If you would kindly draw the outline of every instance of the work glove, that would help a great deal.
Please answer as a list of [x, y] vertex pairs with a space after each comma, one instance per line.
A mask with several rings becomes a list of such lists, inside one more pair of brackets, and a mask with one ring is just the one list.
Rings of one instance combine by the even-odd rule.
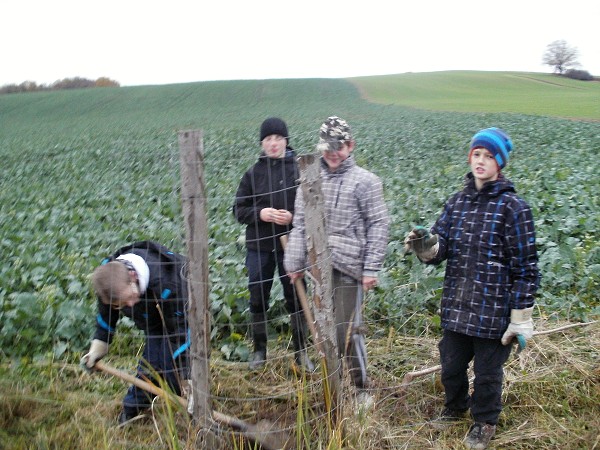
[[[518, 339], [521, 348], [525, 346], [522, 340], [528, 341], [533, 335], [533, 321], [532, 319], [533, 307], [522, 309], [511, 309], [511, 321], [501, 340], [503, 345], [508, 345], [512, 343], [515, 338]], [[522, 339], [519, 338], [520, 335]]]
[[193, 414], [194, 400], [193, 396], [192, 379], [183, 380], [181, 388], [182, 396], [187, 399], [187, 411], [189, 414]]
[[95, 366], [96, 362], [105, 356], [108, 352], [108, 343], [98, 339], [93, 339], [88, 353], [83, 356], [80, 361], [81, 366], [89, 372]]
[[404, 248], [407, 253], [414, 252], [420, 260], [425, 262], [434, 258], [437, 254], [439, 249], [438, 236], [436, 235], [431, 235], [425, 227], [419, 226], [411, 231], [404, 240]]

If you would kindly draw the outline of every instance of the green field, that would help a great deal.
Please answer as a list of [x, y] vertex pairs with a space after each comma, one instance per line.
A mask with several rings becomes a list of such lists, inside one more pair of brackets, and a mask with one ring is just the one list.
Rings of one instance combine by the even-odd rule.
[[[451, 449], [461, 437], [454, 431], [432, 436], [419, 425], [442, 401], [436, 382], [429, 378], [411, 394], [416, 410], [398, 412], [397, 399], [384, 390], [413, 368], [435, 364], [435, 341], [439, 334], [438, 306], [443, 268], [425, 267], [402, 253], [402, 239], [414, 225], [431, 225], [446, 199], [462, 185], [470, 137], [481, 128], [498, 125], [508, 131], [516, 146], [505, 172], [534, 210], [543, 279], [535, 319], [541, 328], [597, 319], [600, 314], [600, 187], [597, 158], [600, 147], [599, 83], [576, 82], [540, 74], [451, 72], [337, 80], [326, 79], [207, 82], [169, 85], [45, 92], [0, 96], [0, 208], [0, 375], [0, 448], [52, 448], [64, 441], [72, 448], [165, 448], [150, 426], [140, 435], [110, 428], [124, 387], [118, 382], [99, 381], [81, 374], [76, 365], [91, 336], [95, 314], [88, 276], [101, 259], [117, 247], [134, 240], [154, 239], [185, 253], [180, 196], [178, 130], [203, 129], [208, 199], [210, 283], [215, 381], [224, 396], [239, 388], [255, 389], [256, 379], [245, 373], [247, 305], [244, 252], [235, 242], [243, 229], [230, 214], [234, 193], [243, 171], [255, 162], [259, 151], [258, 129], [263, 119], [274, 114], [288, 121], [292, 146], [301, 154], [314, 152], [320, 122], [334, 113], [348, 120], [355, 133], [357, 162], [381, 176], [392, 221], [389, 247], [380, 287], [368, 300], [369, 351], [384, 407], [356, 429], [359, 437], [345, 448], [404, 448], [385, 436], [413, 439], [411, 448], [433, 448], [435, 438]], [[597, 444], [598, 418], [590, 401], [599, 395], [597, 340], [600, 332], [597, 325], [581, 332], [538, 341], [528, 360], [513, 364], [507, 400], [512, 406], [504, 417], [499, 442], [512, 448], [590, 448]], [[272, 307], [273, 353], [286, 355], [287, 318], [278, 299]], [[111, 352], [114, 363], [128, 365], [138, 337], [124, 322], [121, 339]], [[277, 386], [290, 378], [276, 367], [259, 381], [266, 386]], [[296, 408], [293, 403], [262, 402], [262, 407]], [[236, 411], [252, 422], [255, 404]], [[106, 416], [95, 427], [90, 404]], [[315, 433], [311, 438], [322, 443], [323, 434]], [[241, 371], [243, 381], [232, 375]], [[518, 435], [510, 427], [525, 430]]]
[[549, 74], [513, 72], [484, 72], [452, 71], [450, 72], [410, 73], [398, 75], [352, 78], [366, 99], [383, 104], [392, 104], [439, 111], [474, 112], [500, 112], [530, 114], [546, 116], [596, 120], [600, 120], [600, 82], [583, 82]]

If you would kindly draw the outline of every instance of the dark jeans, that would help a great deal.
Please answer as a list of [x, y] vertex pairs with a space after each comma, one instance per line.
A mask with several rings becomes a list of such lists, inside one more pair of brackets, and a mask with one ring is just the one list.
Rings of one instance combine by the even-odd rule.
[[[450, 409], [458, 411], [465, 411], [470, 408], [474, 421], [496, 425], [502, 408], [501, 397], [504, 371], [503, 366], [510, 354], [512, 346], [503, 346], [500, 339], [484, 339], [444, 330], [439, 346], [442, 370], [442, 384], [444, 385], [446, 398], [445, 406]], [[472, 396], [469, 395], [469, 384], [467, 371], [470, 360], [474, 360], [474, 372], [475, 376]]]
[[[153, 336], [151, 335], [146, 337], [146, 341], [143, 352], [142, 358], [139, 363], [136, 377], [141, 379], [148, 378], [154, 385], [161, 386], [156, 375], [160, 376], [173, 392], [180, 396], [181, 388], [180, 382], [186, 377], [188, 351], [187, 349], [173, 359], [173, 353], [178, 351], [166, 336]], [[132, 384], [123, 400], [123, 406], [126, 412], [130, 415], [138, 413], [139, 411], [150, 407], [154, 395], [136, 387]]]
[[276, 268], [278, 271], [279, 279], [282, 284], [284, 294], [286, 310], [291, 314], [301, 310], [296, 297], [294, 288], [287, 275], [283, 263], [283, 252], [272, 251], [270, 252], [262, 252], [248, 248], [246, 258], [246, 266], [248, 273], [248, 286], [250, 294], [250, 313], [265, 313], [269, 308], [270, 294], [274, 279]]

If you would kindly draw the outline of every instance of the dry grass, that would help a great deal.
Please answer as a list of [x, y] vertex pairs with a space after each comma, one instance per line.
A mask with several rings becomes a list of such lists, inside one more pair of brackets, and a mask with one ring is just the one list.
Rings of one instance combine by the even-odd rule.
[[[342, 419], [339, 428], [329, 430], [319, 376], [303, 379], [290, 369], [291, 355], [282, 342], [272, 344], [266, 369], [259, 372], [248, 372], [246, 363], [229, 363], [214, 356], [212, 363], [213, 406], [217, 410], [252, 423], [271, 424], [274, 428], [289, 434], [298, 449], [447, 449], [462, 448], [462, 440], [469, 426], [468, 420], [444, 429], [434, 428], [429, 421], [443, 406], [443, 393], [437, 373], [415, 379], [407, 386], [401, 385], [406, 372], [437, 365], [437, 338], [431, 334], [419, 337], [402, 336], [391, 331], [386, 338], [368, 341], [370, 372], [374, 382], [373, 393], [378, 401], [375, 408], [367, 413], [354, 413], [352, 389], [344, 388]], [[0, 449], [64, 448], [77, 449], [200, 448], [202, 437], [184, 413], [180, 411], [173, 416], [168, 413], [163, 402], [157, 402], [153, 418], [140, 421], [126, 428], [115, 427], [115, 421], [126, 386], [121, 381], [99, 374], [92, 376], [82, 372], [77, 365], [60, 362], [17, 365], [13, 363], [0, 365]], [[537, 336], [519, 356], [512, 356], [505, 370], [504, 408], [492, 448], [531, 449], [600, 449], [600, 324], [595, 324], [554, 334]], [[226, 433], [210, 445], [236, 449], [255, 448], [239, 435]], [[120, 359], [111, 359], [110, 364], [130, 370]], [[558, 324], [538, 323], [537, 329], [555, 328]]]

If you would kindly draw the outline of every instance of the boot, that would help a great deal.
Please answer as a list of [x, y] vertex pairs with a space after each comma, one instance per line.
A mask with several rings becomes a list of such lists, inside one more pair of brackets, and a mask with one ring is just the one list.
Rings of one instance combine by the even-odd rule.
[[252, 313], [252, 325], [251, 323], [254, 347], [254, 351], [250, 358], [249, 365], [249, 370], [257, 370], [263, 368], [266, 362], [267, 344], [267, 332], [266, 313]]
[[305, 371], [311, 373], [315, 371], [315, 366], [308, 356], [306, 345], [307, 328], [302, 311], [290, 314], [290, 322], [294, 352], [294, 358], [295, 366], [301, 371]]

